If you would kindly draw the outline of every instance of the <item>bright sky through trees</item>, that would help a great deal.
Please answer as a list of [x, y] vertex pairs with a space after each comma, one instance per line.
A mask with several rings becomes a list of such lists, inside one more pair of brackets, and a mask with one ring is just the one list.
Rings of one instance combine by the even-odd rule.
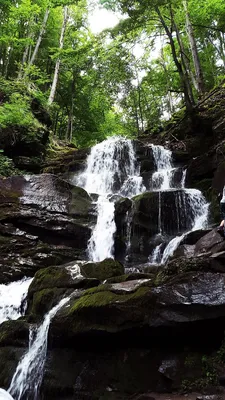
[[90, 27], [93, 33], [96, 34], [100, 33], [101, 31], [107, 28], [111, 28], [115, 26], [119, 21], [122, 16], [112, 11], [110, 11], [98, 6], [97, 1], [93, 2], [89, 1], [90, 5], [89, 18], [88, 16]]

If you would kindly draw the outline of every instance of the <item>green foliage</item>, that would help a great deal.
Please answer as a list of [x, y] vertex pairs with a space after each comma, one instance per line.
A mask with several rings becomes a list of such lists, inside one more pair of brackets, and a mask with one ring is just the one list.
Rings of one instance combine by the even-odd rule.
[[5, 177], [13, 175], [18, 175], [22, 172], [17, 169], [15, 167], [12, 160], [2, 154], [2, 152], [4, 151], [0, 150], [0, 176], [5, 176]]
[[[94, 36], [89, 30], [87, 0], [38, 0], [34, 2], [30, 0], [6, 1], [1, 4], [0, 49], [1, 56], [0, 71], [0, 88], [8, 97], [0, 107], [0, 124], [4, 127], [19, 123], [30, 128], [35, 121], [30, 110], [30, 96], [36, 98], [46, 107], [53, 79], [56, 62], [60, 63], [54, 103], [50, 108], [53, 122], [53, 133], [56, 138], [71, 142], [80, 147], [90, 146], [104, 139], [108, 136], [117, 134], [132, 137], [142, 135], [145, 131], [158, 133], [158, 128], [186, 103], [184, 79], [193, 93], [192, 104], [197, 101], [199, 93], [196, 84], [197, 75], [186, 24], [186, 14], [182, 2], [173, 0], [169, 3], [165, 0], [144, 1], [124, 0], [98, 0], [102, 7], [122, 13], [124, 17], [117, 26]], [[200, 65], [204, 78], [205, 90], [210, 90], [225, 78], [225, 8], [223, 0], [188, 0], [187, 5]], [[58, 46], [63, 18], [63, 9], [66, 5], [69, 9], [69, 17], [66, 28], [63, 47]], [[37, 53], [34, 59], [31, 58], [38, 43]], [[44, 18], [48, 10], [49, 14], [44, 27]], [[180, 63], [183, 75], [179, 71], [178, 65]], [[168, 32], [173, 33], [171, 39]]]
[[29, 98], [23, 97], [20, 93], [15, 93], [10, 96], [9, 102], [4, 103], [0, 108], [0, 127], [5, 128], [9, 126], [17, 125], [21, 125], [25, 127], [30, 128], [34, 127], [37, 123], [37, 121], [34, 117], [30, 109]]

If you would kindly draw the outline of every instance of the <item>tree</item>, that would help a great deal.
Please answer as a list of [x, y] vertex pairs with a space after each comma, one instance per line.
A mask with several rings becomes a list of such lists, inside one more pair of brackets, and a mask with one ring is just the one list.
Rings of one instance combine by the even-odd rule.
[[[49, 95], [48, 103], [51, 104], [54, 100], [59, 73], [60, 63], [60, 58], [59, 56], [56, 62], [54, 76], [51, 88], [50, 97]], [[64, 16], [61, 31], [59, 45], [59, 51], [61, 51], [63, 47], [64, 43], [64, 39], [66, 28], [67, 23], [68, 19], [68, 6], [65, 6], [64, 9]]]

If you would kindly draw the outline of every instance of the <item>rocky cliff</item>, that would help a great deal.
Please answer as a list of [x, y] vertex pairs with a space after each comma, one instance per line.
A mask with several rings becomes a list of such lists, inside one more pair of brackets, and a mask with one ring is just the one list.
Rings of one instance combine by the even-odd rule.
[[[34, 278], [29, 288], [26, 314], [15, 321], [5, 321], [0, 326], [0, 387], [8, 388], [19, 360], [28, 348], [29, 328], [40, 324], [45, 314], [65, 296], [69, 296], [70, 300], [59, 312], [50, 325], [48, 348], [40, 399], [94, 400], [159, 399], [153, 392], [163, 393], [199, 391], [223, 397], [225, 357], [224, 342], [225, 316], [225, 242], [212, 226], [219, 221], [217, 196], [224, 184], [224, 156], [225, 125], [223, 111], [225, 91], [221, 89], [215, 92], [195, 110], [195, 114], [183, 116], [179, 121], [173, 121], [161, 135], [144, 137], [135, 143], [141, 174], [146, 185], [155, 167], [150, 142], [161, 143], [172, 149], [175, 165], [187, 170], [187, 186], [201, 188], [212, 202], [212, 222], [207, 230], [198, 230], [185, 235], [173, 256], [166, 265], [146, 265], [146, 260], [154, 245], [150, 240], [158, 231], [158, 214], [159, 192], [141, 194], [130, 199], [118, 198], [115, 204], [115, 260], [107, 259], [99, 263], [89, 262], [86, 251], [92, 228], [96, 222], [96, 214], [93, 202], [97, 198], [71, 183], [70, 172], [82, 170], [89, 151], [69, 150], [61, 168], [61, 154], [49, 153], [42, 166], [45, 174], [17, 176], [0, 179], [0, 284], [4, 284], [29, 276]], [[175, 191], [163, 193], [160, 200], [165, 210], [162, 220], [161, 231], [167, 235], [172, 235], [179, 229], [181, 233], [186, 230], [187, 218], [183, 213], [178, 214], [179, 228], [176, 224], [177, 212], [170, 204], [176, 204], [176, 196], [180, 197], [180, 188]], [[124, 268], [122, 261], [126, 255], [126, 219], [131, 211], [132, 216], [130, 249], [133, 263], [137, 268]]]

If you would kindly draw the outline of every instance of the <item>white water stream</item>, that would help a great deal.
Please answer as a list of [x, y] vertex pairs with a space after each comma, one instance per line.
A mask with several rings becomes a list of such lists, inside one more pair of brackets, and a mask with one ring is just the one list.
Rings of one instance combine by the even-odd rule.
[[94, 193], [98, 194], [98, 199], [96, 203], [97, 222], [93, 229], [91, 238], [88, 245], [88, 256], [90, 260], [97, 261], [103, 260], [114, 255], [114, 235], [116, 231], [116, 227], [114, 217], [114, 213], [115, 209], [113, 195], [121, 196], [130, 198], [145, 191], [146, 189], [143, 184], [139, 166], [136, 162], [136, 157], [134, 147], [132, 141], [121, 137], [113, 137], [100, 143], [93, 147], [87, 161], [87, 165], [85, 171], [76, 178], [75, 182], [78, 186], [82, 187], [89, 193]]
[[159, 146], [151, 145], [156, 166], [157, 170], [153, 173], [152, 178], [152, 182], [153, 190], [159, 190], [161, 191], [166, 190], [171, 188], [171, 181], [175, 170], [172, 165], [172, 153], [171, 151], [166, 149], [162, 146]]
[[162, 234], [161, 223], [161, 218], [163, 211], [161, 208], [161, 193], [170, 190], [176, 190], [180, 188], [175, 199], [177, 214], [177, 226], [179, 231], [181, 227], [180, 214], [181, 207], [183, 209], [184, 217], [189, 228], [187, 232], [175, 237], [169, 242], [160, 258], [161, 245], [158, 245], [153, 251], [152, 255], [150, 255], [149, 259], [151, 263], [155, 263], [164, 264], [175, 251], [187, 233], [200, 229], [207, 228], [209, 205], [200, 191], [196, 189], [185, 189], [186, 174], [186, 170], [183, 170], [181, 181], [177, 183], [177, 187], [173, 187], [173, 177], [176, 171], [176, 170], [172, 165], [172, 152], [163, 148], [162, 146], [151, 145], [157, 170], [152, 177], [152, 182], [153, 190], [159, 191], [159, 234]]
[[15, 320], [19, 318], [24, 313], [25, 309], [25, 304], [23, 307], [23, 303], [27, 296], [28, 289], [31, 283], [33, 278], [23, 278], [22, 280], [13, 282], [8, 284], [0, 284], [0, 300], [1, 298], [0, 307], [0, 324], [7, 320]]
[[14, 400], [9, 393], [5, 391], [6, 390], [0, 388], [0, 400]]
[[30, 338], [29, 349], [22, 358], [18, 365], [15, 373], [13, 377], [8, 391], [16, 400], [20, 400], [24, 396], [28, 396], [25, 398], [30, 398], [33, 400], [38, 400], [38, 394], [41, 383], [42, 383], [44, 366], [46, 357], [47, 350], [47, 346], [48, 334], [50, 323], [52, 319], [60, 309], [68, 302], [70, 298], [69, 297], [61, 300], [59, 304], [52, 308], [46, 315], [42, 323], [37, 330], [36, 328], [30, 328]]

